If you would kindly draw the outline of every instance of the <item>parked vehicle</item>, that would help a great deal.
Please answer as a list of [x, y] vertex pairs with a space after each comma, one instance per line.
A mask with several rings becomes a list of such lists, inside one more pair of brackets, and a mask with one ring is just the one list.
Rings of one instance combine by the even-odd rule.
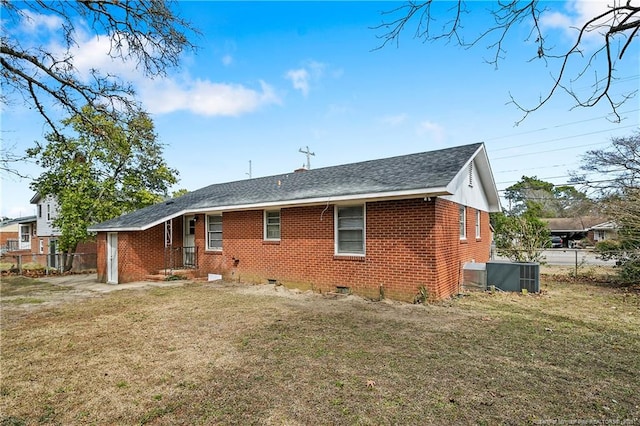
[[552, 236], [551, 239], [551, 247], [554, 248], [562, 248], [563, 246], [563, 241], [561, 237], [557, 236]]

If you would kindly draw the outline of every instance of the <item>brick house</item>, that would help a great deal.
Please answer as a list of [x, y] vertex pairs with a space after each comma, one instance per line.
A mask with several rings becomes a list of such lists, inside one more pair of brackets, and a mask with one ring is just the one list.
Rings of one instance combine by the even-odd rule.
[[98, 281], [116, 283], [136, 281], [169, 268], [192, 268], [197, 277], [218, 274], [225, 278], [260, 283], [276, 281], [285, 285], [322, 291], [346, 290], [367, 297], [378, 298], [383, 290], [386, 298], [411, 301], [423, 286], [432, 300], [446, 298], [458, 292], [462, 265], [469, 261], [485, 262], [489, 259], [490, 243], [489, 212], [500, 211], [499, 199], [484, 144], [480, 143], [441, 150], [226, 183], [210, 185], [177, 198], [92, 226], [89, 230], [97, 233]]
[[37, 230], [35, 216], [28, 216], [4, 221], [0, 223], [0, 253], [31, 253]]
[[[62, 232], [54, 226], [54, 221], [58, 215], [59, 211], [58, 204], [54, 196], [49, 195], [43, 196], [37, 193], [31, 198], [30, 203], [35, 205], [36, 209], [36, 216], [32, 217], [31, 225], [32, 233], [32, 241], [30, 249], [30, 253], [38, 257], [32, 257], [33, 261], [52, 268], [61, 268], [64, 255], [61, 251], [59, 245], [59, 240]], [[95, 262], [96, 252], [96, 244], [92, 241], [79, 243], [76, 249], [74, 260], [74, 268], [81, 270], [89, 268]]]

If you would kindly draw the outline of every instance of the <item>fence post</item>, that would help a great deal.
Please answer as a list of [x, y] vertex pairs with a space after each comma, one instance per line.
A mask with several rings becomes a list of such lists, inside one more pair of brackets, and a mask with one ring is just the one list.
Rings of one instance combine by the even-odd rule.
[[17, 258], [18, 269], [19, 275], [21, 275], [23, 274], [22, 267], [22, 255], [18, 255]]
[[573, 276], [577, 277], [578, 275], [578, 250], [576, 249], [574, 249], [575, 259], [575, 275]]

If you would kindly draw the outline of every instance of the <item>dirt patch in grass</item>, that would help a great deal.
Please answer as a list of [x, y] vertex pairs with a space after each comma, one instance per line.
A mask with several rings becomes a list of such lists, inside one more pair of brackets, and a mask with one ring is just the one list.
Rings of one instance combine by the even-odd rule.
[[388, 302], [373, 302], [350, 296], [332, 299], [315, 294], [287, 290], [283, 287], [191, 282], [179, 287], [119, 291], [55, 306], [43, 306], [2, 322], [0, 409], [3, 423], [202, 424], [519, 424], [546, 421], [639, 421], [640, 357], [640, 297], [605, 287], [549, 282], [540, 295], [470, 293], [462, 297], [427, 306]]
[[3, 276], [0, 282], [0, 297], [5, 298], [16, 296], [31, 295], [39, 293], [48, 294], [59, 291], [65, 291], [68, 289], [56, 286], [46, 281], [31, 278], [22, 276]]
[[2, 276], [0, 280], [0, 319], [3, 325], [24, 317], [38, 310], [59, 305], [83, 298], [96, 296], [95, 292], [89, 292], [80, 290], [67, 286], [62, 286], [53, 284], [46, 280], [36, 279], [30, 277], [20, 276]]

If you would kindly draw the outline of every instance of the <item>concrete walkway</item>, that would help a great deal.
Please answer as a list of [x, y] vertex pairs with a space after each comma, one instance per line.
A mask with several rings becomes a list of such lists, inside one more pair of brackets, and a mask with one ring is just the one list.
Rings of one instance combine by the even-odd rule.
[[144, 281], [121, 284], [111, 284], [101, 283], [97, 281], [97, 274], [83, 274], [61, 275], [44, 276], [39, 279], [55, 285], [71, 287], [77, 290], [82, 290], [103, 293], [108, 293], [113, 291], [131, 289], [142, 289], [158, 287], [176, 287], [183, 286], [186, 281], [184, 280], [152, 282], [153, 281]]

